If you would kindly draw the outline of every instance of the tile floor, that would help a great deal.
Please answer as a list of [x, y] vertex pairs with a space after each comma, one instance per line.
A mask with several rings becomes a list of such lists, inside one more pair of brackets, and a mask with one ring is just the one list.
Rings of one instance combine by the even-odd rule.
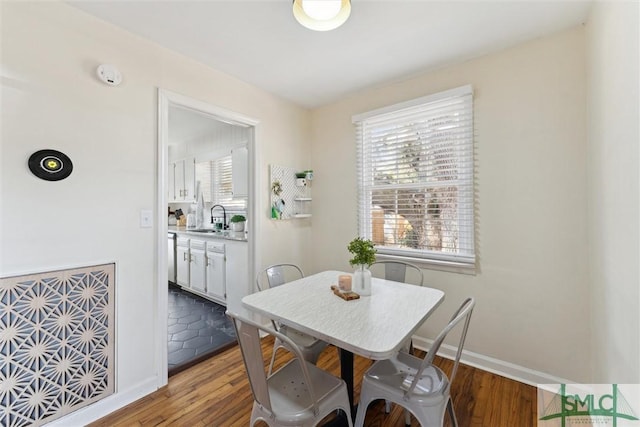
[[231, 322], [225, 315], [225, 307], [183, 290], [177, 286], [169, 284], [168, 309], [168, 353], [169, 375], [174, 374], [231, 346], [236, 343], [235, 331]]

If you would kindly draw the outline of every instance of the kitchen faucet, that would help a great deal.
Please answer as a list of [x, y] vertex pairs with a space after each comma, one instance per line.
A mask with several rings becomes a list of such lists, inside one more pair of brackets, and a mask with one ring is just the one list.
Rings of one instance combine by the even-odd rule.
[[218, 207], [222, 208], [223, 212], [223, 221], [222, 228], [223, 230], [227, 228], [226, 217], [226, 210], [223, 205], [217, 204], [216, 204], [211, 207], [211, 222], [213, 225], [214, 221], [213, 212], [214, 208]]

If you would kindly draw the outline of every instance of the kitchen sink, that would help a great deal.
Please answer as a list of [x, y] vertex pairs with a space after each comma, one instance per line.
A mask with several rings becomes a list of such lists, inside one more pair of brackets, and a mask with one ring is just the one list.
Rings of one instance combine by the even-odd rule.
[[228, 230], [224, 230], [204, 229], [187, 229], [186, 231], [190, 232], [207, 233], [223, 235], [224, 236], [229, 234]]

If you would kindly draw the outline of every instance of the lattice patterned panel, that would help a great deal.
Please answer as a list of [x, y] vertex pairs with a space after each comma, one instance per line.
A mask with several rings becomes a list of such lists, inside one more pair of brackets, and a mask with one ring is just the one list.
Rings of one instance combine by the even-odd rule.
[[96, 266], [0, 279], [0, 425], [4, 427], [25, 426], [39, 426], [103, 398], [114, 393], [114, 263]]
[[282, 193], [277, 197], [271, 190], [270, 196], [271, 208], [275, 207], [279, 214], [277, 218], [272, 217], [272, 219], [283, 219], [302, 218], [311, 216], [310, 207], [311, 194], [310, 189], [311, 181], [306, 180], [306, 184], [303, 187], [296, 184], [296, 175], [297, 170], [291, 167], [287, 167], [275, 165], [270, 165], [270, 189], [275, 181], [281, 183]]

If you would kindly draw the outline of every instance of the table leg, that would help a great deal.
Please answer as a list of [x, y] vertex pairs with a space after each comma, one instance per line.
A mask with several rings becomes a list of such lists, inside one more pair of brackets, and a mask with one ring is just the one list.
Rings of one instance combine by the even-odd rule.
[[356, 419], [355, 418], [355, 411], [356, 407], [354, 404], [354, 356], [352, 352], [339, 348], [340, 359], [341, 373], [341, 377], [346, 383], [350, 402], [352, 410], [352, 418]]

